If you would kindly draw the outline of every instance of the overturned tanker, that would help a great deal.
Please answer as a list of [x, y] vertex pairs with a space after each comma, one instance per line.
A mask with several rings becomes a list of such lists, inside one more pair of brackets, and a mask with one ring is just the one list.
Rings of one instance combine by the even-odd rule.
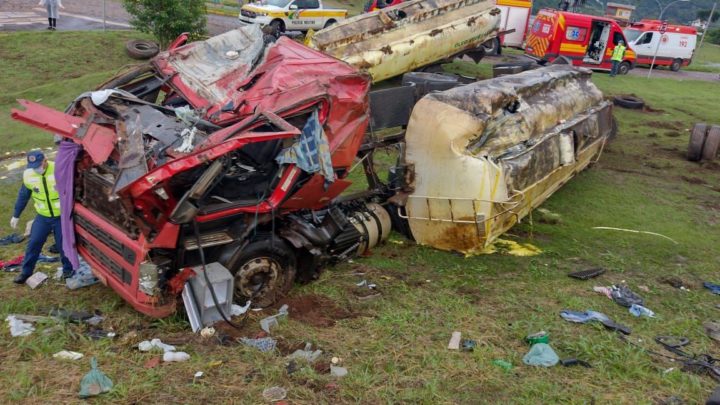
[[497, 36], [500, 22], [500, 11], [493, 0], [413, 0], [351, 18], [318, 32], [309, 39], [309, 46], [342, 60], [357, 68], [369, 72], [375, 83], [466, 52], [482, 52], [481, 44]]
[[[187, 44], [180, 38], [150, 63], [136, 67], [111, 79], [95, 91], [81, 95], [62, 113], [29, 101], [20, 101], [25, 109], [12, 111], [12, 117], [63, 137], [56, 160], [68, 162], [69, 171], [55, 171], [59, 179], [73, 178], [71, 190], [61, 191], [63, 213], [72, 213], [74, 224], [64, 239], [70, 258], [75, 248], [90, 264], [95, 274], [140, 312], [159, 318], [175, 311], [177, 299], [188, 279], [196, 275], [190, 267], [217, 261], [234, 274], [235, 298], [241, 304], [250, 299], [255, 306], [268, 306], [289, 290], [295, 280], [313, 280], [320, 268], [365, 252], [388, 237], [392, 222], [419, 242], [443, 249], [473, 252], [504, 231], [596, 156], [613, 130], [611, 108], [591, 82], [589, 71], [558, 65], [422, 96], [427, 91], [460, 85], [446, 77], [437, 84], [370, 91], [370, 77], [352, 66], [288, 39], [263, 35], [256, 26], [248, 26], [205, 41]], [[382, 183], [371, 162], [374, 149], [396, 143], [402, 152], [390, 184]], [[359, 156], [364, 164], [370, 190], [346, 194], [351, 168]]]
[[406, 151], [400, 173], [404, 173], [404, 190], [393, 198], [400, 206], [415, 241], [441, 249], [473, 253], [484, 248], [545, 200], [568, 180], [598, 157], [608, 139], [615, 133], [616, 128], [612, 114], [612, 104], [604, 100], [602, 94], [590, 80], [591, 71], [563, 65], [554, 65], [548, 67], [475, 83], [426, 96], [415, 105], [408, 125], [405, 139]]

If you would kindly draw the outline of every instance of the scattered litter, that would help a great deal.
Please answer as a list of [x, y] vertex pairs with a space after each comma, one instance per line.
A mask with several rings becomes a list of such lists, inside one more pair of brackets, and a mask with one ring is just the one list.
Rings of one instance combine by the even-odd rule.
[[581, 271], [570, 273], [567, 275], [570, 277], [582, 280], [587, 280], [598, 276], [605, 273], [607, 271], [603, 268], [597, 267], [598, 268], [593, 268]]
[[641, 316], [653, 318], [655, 317], [655, 313], [651, 310], [641, 305], [634, 304], [629, 308], [629, 312], [633, 315], [637, 317], [641, 317]]
[[603, 294], [609, 299], [612, 299], [612, 291], [610, 287], [598, 286], [593, 286], [593, 291]]
[[529, 243], [523, 243], [523, 244], [510, 240], [498, 238], [496, 241], [484, 248], [480, 253], [483, 254], [491, 254], [499, 252], [505, 254], [522, 257], [535, 256], [541, 254], [542, 250], [535, 246]]
[[461, 332], [456, 331], [452, 333], [451, 338], [448, 345], [448, 349], [453, 350], [459, 350], [460, 343], [461, 339]]
[[613, 301], [620, 305], [628, 308], [634, 305], [638, 305], [642, 306], [644, 302], [642, 298], [637, 294], [632, 291], [624, 283], [619, 286], [613, 285], [611, 288], [611, 293]]
[[3, 270], [7, 272], [11, 272], [16, 270], [19, 268], [23, 261], [24, 257], [24, 255], [20, 255], [12, 259], [5, 261], [0, 261], [0, 266]]
[[378, 286], [374, 283], [368, 283], [368, 281], [366, 280], [362, 280], [362, 281], [356, 284], [356, 286], [361, 287], [365, 286], [366, 287], [369, 289], [376, 289], [377, 287]]
[[638, 285], [638, 289], [644, 292], [649, 293], [650, 291], [649, 287], [648, 287], [644, 285]]
[[523, 362], [528, 365], [535, 366], [550, 367], [555, 365], [559, 362], [559, 358], [552, 348], [547, 343], [538, 343], [533, 345], [528, 353], [523, 358]]
[[183, 352], [166, 351], [163, 355], [163, 361], [166, 362], [179, 362], [186, 361], [190, 359], [190, 355], [184, 352]]
[[146, 352], [150, 351], [154, 349], [159, 349], [165, 352], [172, 352], [176, 350], [175, 346], [165, 344], [159, 339], [153, 339], [150, 341], [143, 341], [138, 344], [138, 349], [141, 351]]
[[341, 361], [342, 360], [338, 357], [332, 357], [331, 362], [332, 364], [336, 365], [340, 363]]
[[645, 234], [656, 236], [666, 239], [674, 243], [675, 244], [679, 244], [676, 241], [664, 235], [657, 233], [653, 232], [636, 230], [620, 228], [608, 227], [594, 227], [591, 229], [604, 230], [612, 230], [626, 232], [634, 233]]
[[290, 360], [286, 366], [286, 371], [287, 375], [291, 375], [296, 372], [299, 368], [296, 361], [294, 360]]
[[238, 316], [243, 314], [247, 312], [250, 307], [251, 303], [252, 302], [248, 300], [245, 305], [246, 306], [241, 306], [236, 304], [232, 304], [230, 314], [231, 312], [231, 316]]
[[10, 235], [0, 238], [0, 246], [5, 246], [7, 245], [20, 243], [26, 238], [22, 235], [19, 235], [15, 233], [10, 234]]
[[25, 284], [29, 286], [32, 290], [36, 288], [45, 281], [49, 277], [44, 273], [39, 271], [34, 273], [26, 280]]
[[268, 337], [256, 339], [241, 338], [240, 342], [248, 346], [256, 348], [262, 352], [267, 352], [271, 351], [275, 349], [277, 343], [275, 339]]
[[111, 339], [115, 337], [117, 333], [110, 331], [110, 332], [99, 329], [93, 329], [86, 332], [85, 335], [91, 338], [92, 339], [97, 340], [105, 338], [109, 338]]
[[468, 339], [463, 339], [461, 343], [462, 352], [463, 351], [465, 351], [470, 352], [474, 350], [478, 343], [474, 340]]
[[545, 331], [539, 331], [541, 332], [534, 333], [527, 336], [525, 340], [531, 345], [538, 343], [549, 343], [549, 334]]
[[288, 315], [288, 304], [283, 304], [276, 315], [271, 316], [261, 319], [260, 322], [261, 329], [269, 334], [271, 328], [279, 325], [277, 318]]
[[660, 281], [673, 287], [677, 289], [680, 289], [685, 291], [689, 291], [689, 284], [685, 282], [681, 279], [677, 277], [665, 277], [660, 279]]
[[499, 359], [495, 359], [492, 363], [497, 366], [501, 368], [506, 372], [510, 372], [511, 371], [513, 367], [511, 363], [505, 360]]
[[631, 329], [625, 325], [619, 324], [610, 319], [608, 316], [602, 313], [590, 310], [584, 312], [567, 310], [560, 311], [560, 316], [567, 321], [579, 323], [586, 323], [596, 321], [601, 322], [607, 329], [618, 331], [626, 335], [631, 334]]
[[204, 376], [204, 372], [200, 371], [198, 371], [194, 374], [193, 381], [194, 383], [198, 380], [202, 378]]
[[720, 323], [716, 322], [705, 322], [704, 321], [703, 326], [708, 336], [712, 339], [716, 341], [720, 342]]
[[312, 343], [306, 343], [305, 350], [297, 350], [288, 356], [287, 357], [288, 359], [295, 360], [303, 359], [304, 360], [311, 364], [315, 362], [322, 354], [322, 350], [318, 350], [312, 351]]
[[215, 328], [211, 327], [205, 327], [200, 331], [200, 335], [204, 338], [209, 338], [215, 335], [216, 331]]
[[707, 282], [702, 283], [705, 288], [710, 290], [713, 294], [717, 294], [720, 295], [720, 285], [709, 282], [705, 281]]
[[574, 358], [567, 358], [569, 359], [564, 359], [560, 360], [560, 364], [563, 366], [568, 367], [580, 365], [586, 368], [592, 368], [592, 367], [587, 361], [581, 360]]
[[673, 371], [674, 369], [675, 371], [675, 367], [670, 367], [672, 368], [669, 368], [663, 371], [663, 374], [667, 374]]
[[105, 318], [102, 316], [96, 314], [89, 318], [82, 321], [90, 325], [95, 326], [99, 325]]
[[159, 357], [153, 357], [145, 362], [144, 367], [144, 368], [149, 369], [157, 367], [160, 363], [161, 362], [161, 358]]
[[58, 319], [66, 321], [71, 322], [79, 323], [91, 318], [96, 315], [99, 315], [99, 313], [95, 313], [95, 314], [84, 311], [72, 311], [60, 308], [54, 308], [50, 310], [49, 315]]
[[53, 358], [64, 360], [77, 360], [82, 358], [85, 356], [81, 353], [71, 351], [63, 350], [59, 352], [58, 352], [53, 355]]
[[80, 385], [80, 390], [79, 394], [80, 398], [85, 398], [102, 394], [110, 391], [113, 385], [112, 381], [102, 372], [98, 369], [95, 357], [90, 359], [91, 369], [82, 379]]
[[8, 315], [5, 320], [9, 323], [10, 332], [13, 337], [23, 336], [27, 336], [31, 334], [35, 329], [33, 325], [29, 323], [24, 322], [12, 315]]
[[79, 258], [80, 266], [75, 270], [73, 275], [65, 280], [66, 287], [73, 290], [93, 285], [100, 281], [96, 278], [87, 262], [86, 262], [81, 258]]
[[348, 370], [344, 367], [337, 366], [331, 365], [330, 368], [330, 372], [331, 376], [340, 378], [345, 376], [348, 374]]
[[264, 399], [271, 402], [275, 402], [280, 401], [286, 398], [287, 393], [287, 389], [280, 387], [276, 386], [263, 390], [262, 395]]

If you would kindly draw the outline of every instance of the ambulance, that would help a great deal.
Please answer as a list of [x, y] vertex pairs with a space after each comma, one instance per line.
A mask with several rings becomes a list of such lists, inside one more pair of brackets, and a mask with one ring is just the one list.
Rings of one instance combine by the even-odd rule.
[[571, 61], [573, 65], [585, 67], [596, 70], [612, 70], [611, 56], [616, 45], [621, 39], [626, 45], [627, 49], [619, 68], [618, 74], [626, 74], [633, 68], [636, 62], [636, 53], [629, 44], [621, 28], [615, 20], [608, 18], [548, 9], [544, 9], [539, 11], [533, 22], [527, 37], [525, 51], [526, 55], [540, 61], [551, 62], [559, 57], [564, 57]]
[[273, 27], [277, 32], [318, 30], [328, 27], [347, 18], [348, 12], [343, 9], [337, 9], [325, 8], [322, 0], [264, 0], [253, 3], [247, 4], [242, 7], [238, 18], [241, 24], [256, 24]]
[[663, 22], [658, 20], [642, 20], [632, 24], [624, 30], [624, 34], [637, 54], [637, 64], [650, 65], [657, 49], [657, 56], [655, 62], [656, 66], [667, 66], [673, 71], [678, 71], [682, 67], [690, 64], [696, 47], [697, 37], [697, 31], [695, 27], [664, 24], [663, 28]]

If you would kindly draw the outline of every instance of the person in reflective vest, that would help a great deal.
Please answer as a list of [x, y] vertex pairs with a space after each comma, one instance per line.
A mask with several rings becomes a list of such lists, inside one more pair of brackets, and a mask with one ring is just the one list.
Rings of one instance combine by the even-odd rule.
[[620, 40], [614, 49], [611, 57], [612, 65], [610, 76], [613, 77], [618, 73], [619, 66], [622, 62], [627, 48], [624, 44], [624, 41]]
[[62, 252], [62, 236], [60, 216], [60, 198], [55, 186], [54, 163], [47, 160], [41, 150], [34, 150], [27, 153], [27, 167], [23, 174], [23, 184], [20, 188], [10, 224], [13, 229], [17, 228], [20, 216], [30, 199], [32, 199], [37, 214], [33, 222], [22, 265], [22, 273], [13, 280], [18, 284], [24, 284], [32, 274], [41, 251], [50, 233], [54, 234], [56, 249], [60, 252], [64, 278], [71, 277], [73, 272], [72, 265]]

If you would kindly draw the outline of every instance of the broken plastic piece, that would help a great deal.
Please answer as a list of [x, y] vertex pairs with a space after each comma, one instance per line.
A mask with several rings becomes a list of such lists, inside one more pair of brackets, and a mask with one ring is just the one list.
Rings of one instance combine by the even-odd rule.
[[240, 338], [240, 342], [248, 346], [256, 348], [262, 352], [266, 352], [271, 351], [275, 349], [277, 343], [275, 339], [268, 337], [263, 338], [255, 339], [244, 338]]
[[461, 339], [461, 332], [457, 331], [453, 332], [450, 340], [448, 345], [448, 349], [453, 350], [459, 350], [460, 343]]
[[467, 339], [463, 339], [461, 343], [462, 351], [469, 351], [467, 352], [473, 351], [476, 346], [477, 346], [477, 342], [475, 340]]
[[705, 281], [707, 282], [702, 283], [705, 288], [710, 290], [713, 294], [717, 294], [720, 295], [720, 285], [709, 282]]
[[276, 402], [285, 399], [287, 394], [287, 390], [281, 387], [276, 386], [274, 387], [268, 388], [263, 391], [262, 395], [265, 400], [272, 402]]
[[271, 328], [279, 325], [277, 318], [283, 316], [288, 316], [288, 305], [284, 304], [279, 310], [277, 314], [272, 316], [267, 317], [260, 320], [260, 325], [262, 330], [269, 334]]
[[71, 351], [63, 350], [54, 354], [53, 353], [53, 358], [64, 360], [76, 360], [80, 359], [85, 356], [81, 353]]
[[208, 338], [213, 337], [216, 331], [213, 327], [205, 327], [200, 331], [200, 335], [204, 338]]
[[537, 343], [549, 343], [549, 334], [545, 331], [541, 331], [536, 333], [528, 335], [525, 340], [531, 345], [533, 345]]
[[331, 376], [336, 377], [343, 377], [347, 375], [348, 374], [348, 370], [344, 367], [337, 366], [331, 365], [330, 368], [330, 372]]
[[597, 268], [593, 268], [581, 271], [570, 273], [567, 275], [570, 277], [582, 280], [587, 280], [598, 276], [605, 273], [606, 269], [598, 267]]
[[29, 323], [24, 322], [12, 315], [10, 315], [5, 318], [9, 325], [11, 336], [15, 337], [22, 336], [27, 336], [31, 334], [35, 330], [33, 325]]
[[310, 364], [314, 363], [322, 354], [322, 350], [311, 351], [312, 345], [313, 344], [307, 343], [304, 350], [297, 350], [286, 358], [293, 360], [302, 359], [306, 360]]
[[232, 304], [231, 309], [231, 316], [238, 316], [243, 314], [247, 312], [247, 311], [250, 307], [251, 303], [252, 302], [248, 300], [244, 306], [241, 306], [236, 304]]
[[36, 288], [45, 281], [48, 277], [45, 273], [41, 272], [38, 271], [33, 274], [26, 280], [25, 284], [29, 286], [32, 290]]
[[492, 361], [492, 363], [497, 366], [501, 368], [506, 372], [511, 372], [513, 365], [509, 362], [501, 359], [497, 359]]
[[641, 305], [633, 304], [629, 309], [629, 311], [633, 316], [640, 317], [642, 316], [647, 317], [653, 318], [655, 317], [655, 313], [651, 310]]

